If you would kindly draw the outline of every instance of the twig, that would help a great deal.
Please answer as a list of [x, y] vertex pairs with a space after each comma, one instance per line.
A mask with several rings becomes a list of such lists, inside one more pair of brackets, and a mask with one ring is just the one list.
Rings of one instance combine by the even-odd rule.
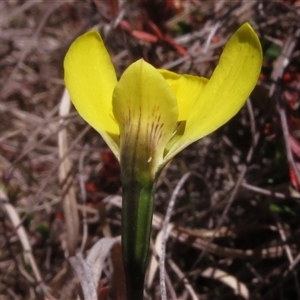
[[281, 199], [291, 199], [300, 200], [300, 196], [285, 195], [284, 193], [270, 191], [270, 190], [252, 185], [245, 182], [243, 182], [241, 186], [244, 187], [244, 188], [261, 194], [270, 196]]
[[167, 231], [171, 216], [178, 194], [184, 184], [190, 176], [193, 173], [189, 172], [182, 177], [175, 188], [169, 203], [164, 221], [163, 222], [162, 230], [163, 232], [161, 248], [160, 263], [160, 282], [161, 296], [162, 300], [167, 300], [166, 288], [165, 277], [165, 260], [166, 244], [168, 236], [168, 231]]
[[209, 33], [208, 37], [207, 38], [202, 52], [204, 56], [206, 54], [209, 48], [211, 41], [213, 37], [214, 36], [221, 25], [220, 21], [219, 23], [218, 21], [213, 27]]
[[[296, 287], [298, 295], [298, 299], [300, 296], [300, 291], [297, 273], [294, 268], [291, 267], [295, 264], [295, 262], [291, 249], [289, 246], [290, 245], [285, 244], [284, 248], [290, 264], [289, 271], [290, 269], [294, 277]], [[278, 220], [277, 222], [278, 230], [280, 235], [283, 242], [286, 243], [287, 242], [287, 238], [284, 230], [280, 222]]]
[[189, 282], [185, 275], [176, 264], [173, 260], [169, 259], [168, 258], [168, 262], [173, 271], [174, 271], [179, 278], [183, 281], [184, 285], [190, 296], [192, 300], [200, 300], [202, 299], [198, 297], [192, 286]]
[[[284, 70], [289, 63], [290, 62], [290, 58], [295, 47], [297, 41], [295, 36], [300, 35], [300, 30], [298, 30], [298, 33], [292, 35], [287, 38], [282, 49], [281, 53], [275, 62], [274, 65], [273, 71], [270, 78], [274, 81], [270, 88], [269, 93], [269, 97], [272, 97], [278, 84], [279, 79], [282, 77]], [[291, 149], [289, 139], [289, 132], [286, 114], [283, 101], [278, 91], [277, 90], [276, 98], [278, 105], [278, 109], [280, 117], [283, 134], [284, 139], [286, 148], [288, 162], [293, 169], [295, 173], [298, 182], [300, 185], [300, 173], [296, 165]]]
[[83, 173], [84, 165], [84, 161], [85, 151], [82, 151], [80, 156], [79, 163], [79, 183], [81, 196], [82, 208], [82, 215], [83, 229], [82, 244], [81, 242], [80, 252], [83, 253], [86, 243], [88, 236], [88, 226], [87, 219], [86, 200], [87, 196], [86, 194], [85, 181], [85, 177]]

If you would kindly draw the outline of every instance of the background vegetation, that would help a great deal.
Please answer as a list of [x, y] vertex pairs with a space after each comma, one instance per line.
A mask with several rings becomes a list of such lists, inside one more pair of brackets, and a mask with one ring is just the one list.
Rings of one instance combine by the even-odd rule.
[[[168, 299], [240, 299], [289, 300], [300, 299], [299, 275], [300, 219], [300, 115], [299, 107], [300, 73], [300, 1], [266, 1], [134, 0], [130, 1], [98, 0], [77, 1], [67, 0], [5, 0], [0, 2], [0, 269], [0, 299], [74, 299], [80, 286], [66, 258], [80, 250], [84, 253], [101, 238], [120, 235], [120, 184], [118, 164], [98, 134], [81, 119], [63, 95], [64, 87], [62, 63], [67, 49], [76, 37], [93, 27], [101, 32], [112, 56], [118, 75], [132, 62], [142, 57], [157, 67], [209, 77], [229, 36], [244, 22], [250, 22], [260, 37], [264, 53], [264, 63], [258, 85], [245, 106], [236, 117], [216, 132], [187, 148], [168, 165], [160, 178], [157, 191], [153, 235], [153, 254], [160, 255], [163, 222], [171, 198], [175, 206], [170, 210], [169, 237], [162, 236], [167, 245], [166, 266]], [[106, 262], [99, 285], [99, 299], [124, 299], [124, 285], [119, 244], [116, 244]], [[160, 299], [159, 275], [153, 258], [146, 286], [146, 299]], [[79, 217], [74, 216], [74, 204]]]

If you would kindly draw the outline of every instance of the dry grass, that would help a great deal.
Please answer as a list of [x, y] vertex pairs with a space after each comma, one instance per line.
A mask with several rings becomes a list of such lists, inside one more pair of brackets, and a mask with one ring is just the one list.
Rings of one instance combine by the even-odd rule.
[[[113, 1], [37, 1], [0, 1], [0, 187], [0, 299], [73, 299], [79, 286], [65, 258], [81, 249], [85, 252], [101, 237], [117, 236], [120, 232], [120, 184], [118, 166], [99, 135], [85, 124], [72, 107], [68, 110], [68, 98], [62, 105], [64, 88], [62, 64], [64, 56], [71, 42], [79, 35], [94, 26], [103, 34], [119, 75], [133, 61], [142, 56], [157, 67], [168, 68], [177, 72], [209, 76], [227, 39], [240, 24], [249, 20], [261, 38], [265, 59], [260, 82], [247, 104], [235, 118], [215, 133], [191, 146], [176, 157], [162, 174], [158, 185], [153, 235], [153, 251], [159, 255], [161, 240], [166, 241], [166, 287], [169, 299], [277, 299], [300, 299], [299, 274], [300, 195], [296, 190], [299, 177], [299, 118], [300, 46], [300, 1], [173, 1], [183, 7], [167, 7], [167, 1], [133, 1], [118, 8]], [[160, 299], [159, 275], [153, 258], [146, 288], [147, 299]], [[109, 284], [113, 267], [120, 268], [119, 251], [115, 248], [113, 260], [109, 260], [100, 283], [101, 288]], [[168, 241], [161, 232], [169, 201], [172, 197], [174, 206], [170, 213]], [[114, 272], [112, 298], [122, 291], [121, 285], [116, 284], [119, 273]], [[157, 25], [163, 36], [151, 29], [150, 20]], [[294, 185], [290, 181], [289, 170], [293, 170]], [[79, 213], [79, 220], [74, 219], [74, 206]], [[158, 42], [144, 41], [155, 36]], [[132, 29], [126, 29], [124, 20], [130, 25]], [[104, 288], [99, 294], [104, 298]], [[151, 33], [150, 37], [140, 32]]]

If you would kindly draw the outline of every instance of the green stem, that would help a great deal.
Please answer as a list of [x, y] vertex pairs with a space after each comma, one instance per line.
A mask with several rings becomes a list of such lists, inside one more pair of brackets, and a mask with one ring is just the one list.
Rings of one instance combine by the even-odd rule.
[[154, 198], [154, 183], [142, 183], [135, 180], [131, 181], [127, 180], [123, 180], [122, 230], [122, 246], [124, 267], [126, 279], [127, 291], [127, 300], [142, 300], [143, 298], [144, 280], [149, 250], [150, 238], [153, 212]]

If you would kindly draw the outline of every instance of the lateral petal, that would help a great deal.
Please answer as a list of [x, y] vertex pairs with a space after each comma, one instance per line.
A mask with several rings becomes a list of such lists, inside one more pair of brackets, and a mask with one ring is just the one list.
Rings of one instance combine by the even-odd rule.
[[71, 97], [72, 102], [82, 118], [101, 134], [103, 138], [118, 158], [119, 144], [119, 128], [112, 112], [112, 98], [113, 90], [117, 82], [115, 70], [109, 55], [100, 35], [97, 31], [90, 31], [76, 39], [72, 44], [67, 53], [64, 62], [65, 78], [65, 83]]
[[260, 72], [262, 64], [262, 52], [259, 40], [255, 32], [249, 24], [245, 22], [228, 41], [220, 58], [219, 62], [210, 79], [198, 96], [198, 98], [193, 107], [185, 125], [184, 134], [178, 137], [172, 144], [171, 148], [167, 154], [166, 160], [168, 160], [184, 148], [190, 144], [214, 131], [224, 124], [230, 119], [239, 111], [254, 88], [257, 82]]
[[179, 112], [178, 121], [185, 121], [190, 113], [194, 104], [198, 99], [204, 86], [208, 81], [206, 78], [185, 74], [179, 74], [163, 69], [158, 70], [163, 76], [168, 83], [172, 89], [175, 95], [177, 100], [178, 110]]

